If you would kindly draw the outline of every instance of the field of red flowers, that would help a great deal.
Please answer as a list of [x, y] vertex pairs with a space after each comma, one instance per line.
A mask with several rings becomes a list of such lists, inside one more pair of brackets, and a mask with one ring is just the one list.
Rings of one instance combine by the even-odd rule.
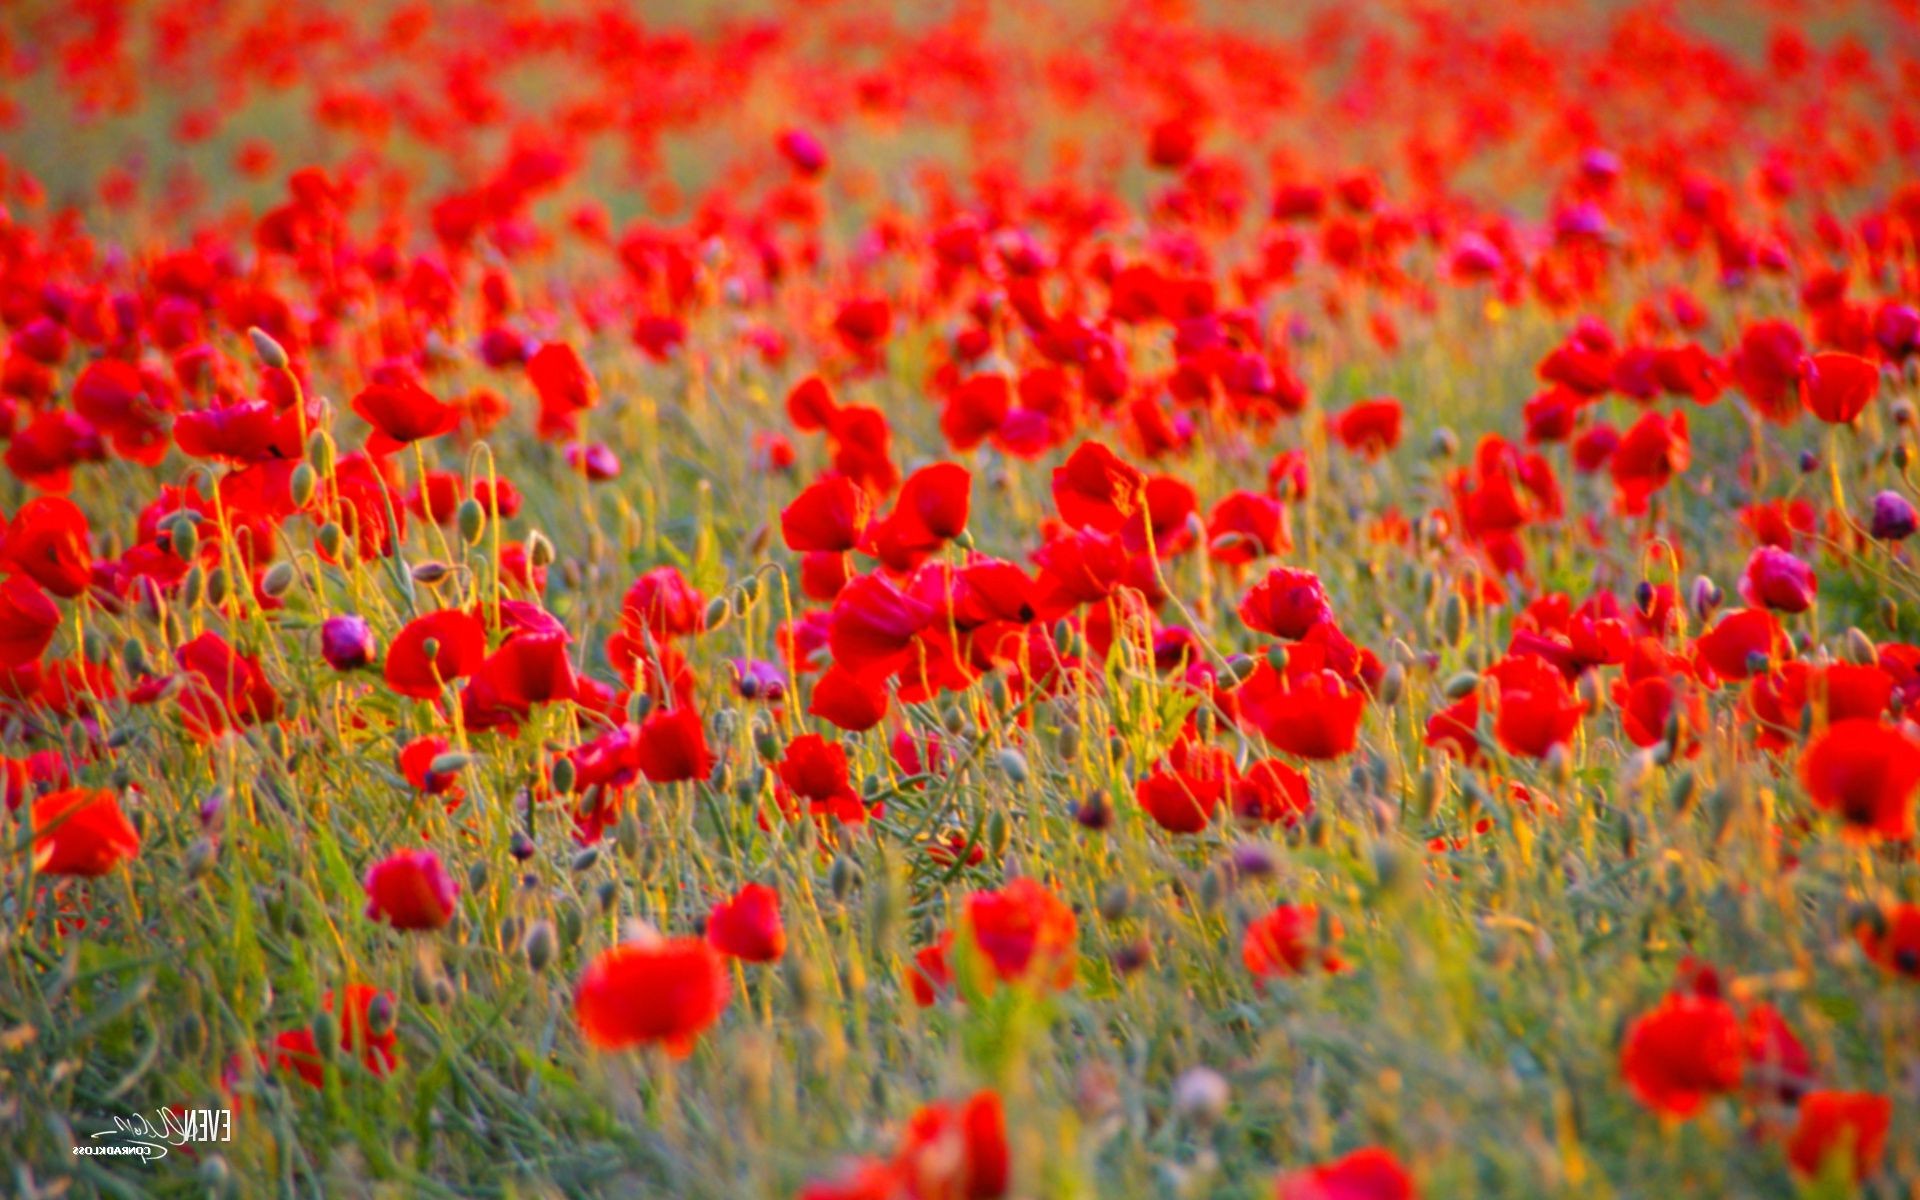
[[10, 1195], [643, 1196], [898, 1200], [1070, 1197], [1898, 1197], [1920, 1195], [1920, 478], [1920, 7], [1910, 0], [1253, 3], [1249, 0], [803, 0], [655, 5], [529, 0], [23, 0], [0, 11], [0, 1158]]

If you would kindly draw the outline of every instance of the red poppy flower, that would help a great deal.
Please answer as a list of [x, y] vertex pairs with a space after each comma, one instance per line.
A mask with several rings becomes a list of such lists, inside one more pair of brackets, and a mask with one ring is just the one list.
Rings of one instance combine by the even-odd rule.
[[1293, 544], [1284, 507], [1274, 498], [1256, 492], [1236, 491], [1221, 500], [1210, 513], [1206, 522], [1207, 554], [1215, 561], [1236, 565], [1248, 563], [1258, 558], [1291, 550]]
[[[1136, 783], [1135, 792], [1137, 801], [1154, 822], [1170, 832], [1184, 834], [1196, 833], [1208, 826], [1226, 791], [1229, 776], [1215, 764], [1210, 763], [1194, 770], [1162, 769], [1142, 778]], [[1230, 758], [1225, 766], [1231, 770]]]
[[371, 425], [374, 431], [367, 443], [368, 452], [376, 454], [391, 453], [411, 443], [450, 432], [459, 425], [460, 415], [457, 409], [440, 401], [410, 379], [390, 382], [377, 382], [362, 390], [352, 401], [352, 410]]
[[1847, 1176], [1858, 1184], [1877, 1172], [1883, 1158], [1892, 1117], [1892, 1102], [1885, 1096], [1863, 1092], [1815, 1091], [1802, 1096], [1798, 1106], [1798, 1119], [1786, 1142], [1786, 1154], [1795, 1173], [1808, 1179], [1820, 1177], [1831, 1161], [1837, 1160], [1844, 1164]]
[[1283, 824], [1291, 829], [1313, 813], [1313, 801], [1308, 780], [1300, 771], [1277, 759], [1263, 759], [1252, 762], [1241, 775], [1230, 783], [1228, 792], [1230, 806], [1235, 816], [1244, 821]]
[[0, 583], [0, 667], [15, 669], [37, 661], [51, 643], [62, 619], [59, 607], [29, 578], [16, 575]]
[[[389, 1007], [393, 1002], [392, 995], [362, 983], [347, 987], [339, 998], [331, 989], [323, 994], [322, 1005], [324, 1010], [335, 1015], [340, 1031], [339, 1048], [350, 1055], [357, 1053], [364, 1069], [377, 1076], [386, 1076], [396, 1065], [397, 1032], [390, 1024], [381, 1031], [374, 1031], [371, 1010], [376, 998]], [[275, 1065], [282, 1069], [291, 1069], [305, 1082], [316, 1089], [324, 1086], [325, 1074], [324, 1062], [311, 1028], [282, 1032], [276, 1039]]]
[[1584, 708], [1567, 683], [1561, 671], [1537, 655], [1523, 655], [1506, 657], [1487, 671], [1488, 676], [1499, 684], [1495, 721], [1495, 737], [1509, 754], [1536, 759], [1545, 757], [1555, 746], [1568, 742], [1578, 727]]
[[980, 953], [996, 978], [1011, 983], [1030, 981], [1042, 988], [1065, 989], [1071, 985], [1075, 976], [1077, 925], [1071, 908], [1036, 881], [1021, 876], [1000, 889], [973, 892], [966, 900], [965, 923], [971, 945]]
[[430, 930], [442, 928], [451, 921], [459, 889], [433, 850], [422, 849], [398, 852], [372, 865], [364, 878], [364, 888], [367, 894], [366, 917], [401, 930]]
[[858, 547], [872, 510], [871, 497], [845, 476], [833, 476], [810, 485], [782, 511], [780, 519], [782, 535], [789, 548], [798, 552], [846, 552]]
[[592, 408], [597, 400], [597, 390], [593, 380], [576, 352], [565, 343], [546, 343], [527, 360], [526, 371], [538, 397], [540, 408], [538, 426], [542, 438], [563, 439], [577, 436], [579, 415]]
[[1740, 596], [1751, 606], [1792, 614], [1802, 613], [1810, 609], [1818, 592], [1818, 580], [1811, 566], [1787, 551], [1770, 545], [1762, 545], [1753, 551], [1738, 584]]
[[983, 1089], [962, 1103], [936, 1103], [923, 1106], [907, 1122], [895, 1160], [895, 1168], [909, 1196], [950, 1200], [997, 1200], [1010, 1190], [1010, 1157], [1004, 1111], [998, 1093]]
[[711, 772], [716, 761], [707, 744], [704, 727], [698, 711], [689, 705], [682, 705], [675, 708], [654, 712], [643, 721], [638, 730], [635, 746], [636, 764], [650, 782], [667, 783], [706, 779]]
[[1366, 694], [1352, 687], [1335, 672], [1322, 669], [1296, 669], [1291, 661], [1287, 673], [1276, 672], [1263, 660], [1250, 677], [1231, 693], [1242, 712], [1272, 745], [1286, 753], [1313, 760], [1337, 759], [1353, 750], [1365, 709]]
[[1344, 964], [1332, 945], [1341, 933], [1338, 921], [1329, 921], [1326, 930], [1326, 940], [1323, 945], [1320, 913], [1316, 905], [1281, 904], [1249, 924], [1242, 938], [1241, 955], [1243, 964], [1256, 980], [1304, 974], [1316, 968], [1331, 974], [1343, 971]]
[[627, 942], [604, 951], [591, 962], [579, 982], [575, 996], [575, 1014], [587, 1042], [600, 1049], [617, 1050], [645, 1044], [659, 1044], [673, 1057], [683, 1057], [691, 1051], [695, 1038], [718, 1019], [729, 1000], [727, 972], [720, 954], [704, 939], [683, 937]]
[[1106, 533], [1118, 533], [1144, 504], [1145, 475], [1100, 443], [1089, 441], [1082, 444], [1052, 476], [1052, 491], [1061, 520], [1077, 529], [1090, 529]]
[[91, 579], [92, 561], [88, 547], [89, 525], [85, 513], [64, 497], [41, 496], [25, 503], [4, 528], [4, 543], [0, 543], [9, 573], [24, 574], [57, 597], [72, 598], [81, 595]]
[[1856, 937], [1869, 960], [1888, 972], [1920, 982], [1920, 905], [1902, 902], [1862, 922], [1855, 931]]
[[1739, 1020], [1730, 1004], [1715, 997], [1676, 993], [1667, 997], [1659, 1006], [1637, 1018], [1627, 1031], [1619, 1063], [1623, 1078], [1641, 1102], [1665, 1116], [1684, 1119], [1696, 1114], [1710, 1097], [1738, 1089], [1746, 1056]]
[[51, 793], [33, 802], [30, 815], [33, 838], [33, 868], [38, 874], [100, 877], [139, 853], [141, 838], [121, 809], [115, 793], [104, 789], [74, 788]]
[[1823, 422], [1830, 424], [1852, 424], [1877, 394], [1880, 382], [1879, 369], [1873, 362], [1853, 354], [1830, 352], [1813, 355], [1802, 364], [1799, 382], [1800, 396], [1807, 409]]
[[1320, 579], [1313, 572], [1277, 566], [1244, 597], [1238, 610], [1242, 620], [1250, 630], [1289, 640], [1302, 639], [1316, 625], [1333, 620], [1332, 608]]
[[418, 699], [437, 698], [446, 684], [474, 673], [482, 664], [486, 651], [486, 632], [479, 618], [460, 609], [440, 609], [413, 619], [396, 635], [388, 651], [384, 669], [386, 684], [396, 693]]
[[1359, 1149], [1333, 1162], [1282, 1175], [1277, 1184], [1276, 1200], [1417, 1200], [1417, 1192], [1412, 1178], [1391, 1152], [1377, 1147]]
[[188, 728], [201, 738], [214, 738], [231, 727], [243, 727], [278, 718], [281, 710], [281, 698], [260, 667], [257, 657], [238, 654], [219, 634], [207, 632], [177, 648], [174, 656], [188, 679], [177, 698]]
[[1749, 609], [1727, 614], [1708, 632], [1695, 639], [1694, 652], [1699, 662], [1721, 680], [1742, 681], [1766, 669], [1784, 653], [1789, 644], [1777, 620], [1764, 609]]
[[1902, 729], [1869, 719], [1854, 719], [1831, 724], [1810, 742], [1799, 759], [1798, 774], [1814, 806], [1841, 818], [1846, 836], [1862, 840], [1902, 840], [1914, 836], [1914, 794], [1920, 786], [1920, 744]]
[[1665, 486], [1676, 474], [1685, 471], [1691, 460], [1691, 445], [1686, 412], [1667, 415], [1651, 411], [1634, 424], [1621, 439], [1610, 456], [1611, 472], [1621, 511], [1630, 515], [1644, 512], [1651, 495]]
[[831, 815], [843, 821], [854, 822], [866, 819], [865, 809], [850, 781], [846, 753], [842, 747], [815, 734], [802, 734], [790, 742], [776, 770], [781, 783], [796, 797], [807, 802], [815, 815]]
[[1344, 447], [1370, 460], [1396, 449], [1402, 437], [1403, 411], [1399, 401], [1389, 398], [1378, 398], [1353, 405], [1330, 419], [1332, 432]]
[[935, 615], [931, 607], [897, 590], [876, 574], [855, 578], [837, 595], [832, 610], [828, 644], [836, 665], [864, 679], [893, 674], [909, 662], [909, 646]]
[[715, 905], [707, 918], [706, 939], [723, 955], [749, 962], [764, 963], [776, 961], [783, 956], [786, 945], [786, 935], [781, 919], [778, 894], [766, 884], [750, 883], [742, 887], [729, 899]]
[[664, 566], [646, 572], [637, 578], [622, 600], [622, 630], [637, 641], [642, 630], [649, 632], [655, 639], [663, 641], [699, 633], [705, 629], [705, 597], [688, 583], [676, 567]]
[[864, 678], [836, 664], [823, 674], [814, 684], [808, 709], [809, 715], [817, 716], [848, 732], [862, 732], [879, 724], [889, 710], [890, 700], [884, 680]]
[[452, 748], [451, 739], [440, 735], [423, 735], [408, 742], [399, 753], [397, 757], [402, 774], [415, 789], [427, 795], [447, 795], [457, 799], [462, 793], [458, 786], [458, 772], [437, 773], [431, 770], [433, 762]]

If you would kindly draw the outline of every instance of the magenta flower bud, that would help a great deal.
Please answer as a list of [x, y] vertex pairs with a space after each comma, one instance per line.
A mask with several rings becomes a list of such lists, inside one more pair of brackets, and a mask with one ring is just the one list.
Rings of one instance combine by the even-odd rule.
[[375, 641], [369, 624], [363, 617], [349, 614], [328, 618], [322, 626], [322, 658], [337, 671], [348, 671], [367, 666], [374, 659]]
[[1873, 537], [1880, 540], [1895, 541], [1903, 540], [1915, 532], [1917, 523], [1915, 508], [1906, 498], [1891, 490], [1885, 490], [1874, 496], [1871, 523], [1871, 532]]
[[1818, 590], [1817, 578], [1812, 568], [1789, 552], [1777, 547], [1764, 545], [1754, 550], [1739, 583], [1740, 594], [1749, 605], [1791, 614], [1805, 612], [1810, 608]]

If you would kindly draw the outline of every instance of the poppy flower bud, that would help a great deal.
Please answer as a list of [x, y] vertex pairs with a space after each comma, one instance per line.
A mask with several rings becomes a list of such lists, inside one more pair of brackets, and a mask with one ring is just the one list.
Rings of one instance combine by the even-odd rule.
[[1443, 460], [1452, 458], [1458, 451], [1459, 445], [1458, 436], [1450, 428], [1442, 426], [1434, 430], [1428, 446], [1428, 456], [1433, 459]]
[[555, 956], [557, 945], [554, 927], [550, 921], [539, 919], [530, 924], [522, 946], [530, 969], [537, 973], [545, 970]]
[[1847, 631], [1843, 645], [1843, 655], [1846, 661], [1858, 666], [1874, 666], [1878, 661], [1878, 649], [1870, 637], [1856, 626]]
[[290, 360], [284, 348], [271, 336], [257, 326], [248, 328], [248, 335], [256, 355], [264, 366], [278, 370], [284, 370], [288, 368]]
[[302, 461], [293, 471], [289, 481], [290, 495], [296, 508], [304, 508], [311, 504], [317, 491], [317, 475], [311, 464]]
[[295, 572], [291, 563], [282, 562], [275, 564], [266, 571], [262, 577], [260, 585], [261, 593], [274, 599], [282, 596], [291, 588], [295, 578]]
[[857, 867], [843, 855], [835, 857], [829, 873], [829, 882], [832, 893], [837, 900], [844, 900], [856, 884], [858, 875]]
[[1800, 452], [1797, 462], [1799, 471], [1803, 474], [1811, 474], [1819, 469], [1821, 462], [1820, 458], [1813, 450], [1807, 449]]
[[1891, 490], [1885, 490], [1874, 496], [1871, 523], [1871, 533], [1874, 538], [1887, 541], [1901, 541], [1915, 533], [1917, 522], [1915, 508], [1906, 498]]
[[1467, 630], [1467, 615], [1465, 601], [1459, 593], [1448, 594], [1442, 613], [1441, 631], [1445, 641], [1450, 646], [1457, 646], [1464, 640]]
[[364, 618], [352, 613], [328, 618], [322, 625], [321, 638], [321, 651], [323, 659], [336, 671], [349, 671], [367, 666], [373, 659], [376, 647], [371, 627]]
[[516, 830], [511, 837], [509, 846], [510, 854], [518, 861], [524, 862], [531, 858], [536, 851], [536, 847], [532, 839], [523, 832]]
[[306, 449], [306, 458], [321, 475], [330, 477], [333, 473], [334, 463], [333, 444], [325, 429], [318, 429], [309, 437]]
[[431, 561], [415, 565], [410, 570], [410, 575], [415, 582], [431, 586], [439, 583], [451, 573], [452, 569], [449, 565], [438, 561]]
[[995, 755], [995, 764], [1014, 784], [1024, 784], [1029, 777], [1029, 770], [1026, 758], [1016, 749], [1008, 748], [1000, 751]]
[[724, 596], [717, 596], [708, 603], [705, 612], [705, 628], [710, 631], [720, 628], [732, 616], [732, 609], [728, 597]]
[[330, 521], [321, 527], [316, 538], [318, 545], [327, 558], [337, 561], [341, 559], [345, 536], [344, 531], [338, 523]]
[[529, 564], [534, 568], [549, 567], [555, 560], [556, 554], [552, 544], [540, 531], [534, 531], [527, 537], [526, 550]]
[[575, 873], [584, 873], [596, 865], [599, 859], [599, 851], [597, 847], [587, 847], [576, 853], [571, 860], [570, 869]]
[[198, 537], [197, 528], [199, 517], [194, 513], [183, 511], [174, 516], [167, 526], [169, 542], [176, 556], [184, 560], [192, 560], [198, 545]]
[[1478, 687], [1480, 679], [1478, 674], [1470, 670], [1459, 672], [1449, 678], [1443, 686], [1443, 695], [1450, 700], [1459, 700], [1474, 692]]
[[200, 564], [195, 564], [183, 580], [180, 593], [181, 602], [183, 606], [190, 609], [196, 606], [205, 594], [206, 572]]
[[1689, 595], [1690, 606], [1696, 618], [1704, 622], [1710, 619], [1724, 599], [1724, 594], [1721, 588], [1704, 574], [1695, 578], [1690, 588]]

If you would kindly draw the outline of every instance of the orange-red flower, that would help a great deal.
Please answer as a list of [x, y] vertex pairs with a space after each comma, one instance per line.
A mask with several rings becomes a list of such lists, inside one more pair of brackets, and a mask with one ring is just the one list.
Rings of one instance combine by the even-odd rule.
[[697, 1036], [717, 1020], [729, 1000], [727, 973], [721, 956], [705, 939], [680, 937], [626, 942], [604, 951], [593, 960], [579, 981], [575, 997], [575, 1014], [585, 1038], [597, 1048], [613, 1050], [658, 1043], [674, 1058], [689, 1054]]
[[1687, 1119], [1699, 1111], [1710, 1098], [1738, 1089], [1746, 1056], [1740, 1020], [1731, 1005], [1715, 996], [1682, 993], [1668, 996], [1659, 1006], [1636, 1019], [1628, 1029], [1620, 1056], [1620, 1072], [1637, 1099], [1664, 1116]]
[[1812, 740], [1800, 757], [1798, 773], [1815, 807], [1841, 818], [1844, 833], [1851, 838], [1901, 840], [1914, 835], [1914, 795], [1920, 787], [1920, 743], [1903, 729], [1870, 719], [1855, 719], [1833, 723]]
[[34, 802], [31, 809], [34, 870], [41, 874], [92, 877], [106, 874], [122, 862], [137, 856], [142, 841], [111, 790], [76, 788], [51, 793]]
[[1888, 1097], [1866, 1092], [1815, 1091], [1800, 1098], [1797, 1123], [1786, 1141], [1787, 1158], [1796, 1174], [1810, 1178], [1820, 1177], [1830, 1162], [1838, 1159], [1844, 1166], [1845, 1175], [1855, 1182], [1863, 1181], [1877, 1170], [1883, 1157], [1891, 1123], [1892, 1105]]

